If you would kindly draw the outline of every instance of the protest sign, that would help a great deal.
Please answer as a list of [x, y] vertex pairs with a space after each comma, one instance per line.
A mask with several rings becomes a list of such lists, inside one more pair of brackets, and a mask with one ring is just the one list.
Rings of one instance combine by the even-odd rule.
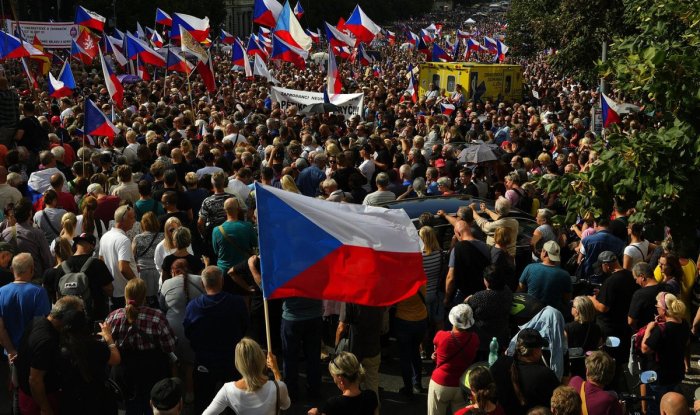
[[[285, 110], [288, 106], [296, 105], [300, 110], [309, 105], [323, 102], [323, 93], [295, 90], [277, 87], [272, 87], [271, 92], [271, 96], [272, 100], [279, 103], [282, 110]], [[364, 93], [357, 93], [353, 94], [337, 94], [331, 100], [332, 103], [340, 107], [341, 111], [345, 118], [349, 117], [356, 114], [362, 116], [364, 97]]]
[[[20, 21], [19, 25], [25, 40], [32, 44], [35, 34], [46, 49], [69, 49], [71, 46], [71, 40], [76, 38], [79, 34], [78, 27], [72, 22], [42, 22]], [[11, 20], [6, 20], [6, 28], [7, 32], [13, 34], [18, 32], [17, 27], [19, 22]]]

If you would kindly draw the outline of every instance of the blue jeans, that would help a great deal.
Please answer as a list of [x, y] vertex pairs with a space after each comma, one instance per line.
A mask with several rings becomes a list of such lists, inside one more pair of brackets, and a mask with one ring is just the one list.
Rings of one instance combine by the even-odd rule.
[[397, 339], [400, 352], [400, 362], [404, 386], [410, 388], [413, 386], [421, 387], [421, 382], [422, 362], [419, 348], [427, 329], [427, 320], [415, 321], [409, 321], [396, 318], [394, 323], [395, 333]]
[[283, 368], [284, 380], [287, 386], [290, 396], [298, 397], [299, 353], [301, 350], [305, 356], [307, 380], [310, 393], [314, 395], [319, 393], [321, 381], [320, 359], [321, 347], [322, 319], [320, 317], [306, 320], [294, 321], [281, 319], [281, 331], [283, 358]]

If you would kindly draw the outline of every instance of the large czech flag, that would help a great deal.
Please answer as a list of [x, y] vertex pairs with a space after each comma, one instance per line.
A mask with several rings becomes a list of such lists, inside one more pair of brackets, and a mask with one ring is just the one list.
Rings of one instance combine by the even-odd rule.
[[175, 52], [173, 51], [173, 47], [169, 47], [167, 54], [167, 70], [188, 74], [190, 74], [195, 67], [188, 61]]
[[415, 294], [426, 282], [418, 233], [405, 211], [349, 204], [338, 204], [308, 197], [267, 186], [255, 185], [258, 218], [263, 294], [265, 298], [283, 298], [295, 296], [339, 301], [374, 306], [389, 306]]
[[76, 87], [75, 81], [70, 66], [66, 60], [63, 66], [58, 79], [55, 79], [51, 73], [49, 73], [49, 95], [54, 98], [66, 97], [72, 95], [73, 91]]
[[435, 62], [452, 62], [453, 60], [451, 56], [443, 49], [436, 43], [433, 43], [432, 57], [432, 61]]
[[605, 94], [601, 94], [601, 103], [603, 126], [604, 128], [608, 128], [608, 126], [612, 124], [616, 124], [621, 122], [621, 118], [618, 112], [618, 107], [617, 103]]
[[307, 35], [297, 19], [292, 12], [288, 1], [286, 1], [278, 18], [273, 33], [288, 44], [308, 51], [311, 49], [312, 43], [311, 37]]
[[112, 138], [112, 142], [118, 130], [92, 100], [87, 99], [85, 103], [85, 121], [84, 134], [92, 136], [103, 136]]
[[293, 63], [298, 69], [304, 69], [306, 65], [305, 61], [308, 57], [308, 52], [305, 50], [297, 47], [286, 42], [275, 34], [273, 34], [273, 45], [271, 59], [274, 60], [280, 60]]
[[127, 58], [132, 61], [138, 57], [142, 63], [151, 64], [160, 67], [165, 66], [166, 62], [164, 57], [159, 54], [147, 44], [129, 32], [126, 33], [127, 54]]
[[161, 24], [165, 26], [171, 27], [172, 25], [172, 19], [170, 15], [158, 8], [156, 10], [156, 16], [155, 20], [156, 24]]
[[335, 47], [341, 47], [345, 46], [354, 47], [356, 43], [356, 40], [350, 36], [340, 30], [327, 22], [324, 22], [326, 31], [326, 36], [330, 44]]
[[372, 21], [364, 12], [358, 4], [351, 15], [345, 23], [345, 27], [354, 34], [358, 41], [369, 44], [382, 29]]
[[123, 106], [123, 100], [124, 90], [122, 85], [116, 75], [108, 65], [105, 61], [104, 57], [100, 50], [100, 60], [106, 87], [111, 98], [113, 102], [120, 110]]
[[266, 26], [272, 28], [276, 27], [277, 20], [282, 10], [282, 6], [277, 0], [255, 0], [253, 18], [253, 23]]
[[0, 31], [0, 59], [4, 59], [19, 58], [30, 56], [29, 51], [23, 46], [23, 42], [16, 37], [2, 31]]
[[208, 16], [202, 19], [190, 15], [179, 13], [174, 13], [172, 17], [172, 25], [170, 37], [172, 39], [178, 39], [181, 37], [180, 30], [184, 29], [195, 39], [200, 43], [205, 41], [209, 37], [210, 27]]
[[104, 29], [106, 18], [94, 12], [88, 10], [81, 6], [78, 6], [76, 10], [75, 20], [75, 24], [81, 26], [88, 27], [97, 31], [102, 32]]

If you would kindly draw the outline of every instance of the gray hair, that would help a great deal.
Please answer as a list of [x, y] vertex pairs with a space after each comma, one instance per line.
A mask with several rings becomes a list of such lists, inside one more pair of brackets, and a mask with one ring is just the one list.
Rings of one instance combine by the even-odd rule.
[[190, 230], [186, 227], [182, 226], [175, 231], [174, 239], [176, 248], [179, 249], [184, 249], [190, 246], [192, 239]]
[[217, 286], [221, 282], [223, 278], [223, 274], [220, 268], [216, 266], [208, 266], [201, 272], [201, 276], [203, 283], [206, 288], [212, 288]]
[[495, 205], [495, 209], [496, 213], [500, 216], [506, 216], [509, 214], [511, 207], [511, 201], [506, 198], [502, 196], [496, 200]]
[[127, 213], [131, 207], [128, 205], [124, 205], [119, 207], [115, 210], [114, 217], [114, 219], [115, 223], [120, 224], [124, 221], [124, 217], [125, 218]]
[[389, 183], [389, 177], [387, 173], [383, 172], [378, 174], [376, 178], [376, 182], [377, 186], [380, 186], [384, 187], [388, 185]]
[[440, 177], [437, 181], [438, 185], [447, 186], [445, 187], [450, 187], [450, 179], [447, 177]]
[[76, 296], [67, 295], [61, 298], [54, 304], [49, 314], [53, 319], [61, 320], [65, 317], [68, 312], [72, 311], [76, 311], [84, 309], [84, 304], [83, 300]]
[[645, 278], [653, 278], [654, 274], [651, 267], [648, 263], [641, 261], [643, 262], [638, 262], [633, 266], [632, 271], [634, 278], [641, 276]]
[[12, 259], [12, 267], [14, 275], [25, 275], [32, 272], [34, 265], [34, 261], [32, 255], [28, 253], [24, 252], [17, 255]]
[[417, 177], [413, 182], [413, 187], [415, 192], [420, 196], [420, 195], [425, 193], [426, 187], [425, 179], [422, 177]]
[[399, 169], [399, 173], [404, 176], [407, 180], [410, 180], [412, 176], [411, 167], [411, 166], [407, 164], [402, 164]]
[[64, 148], [60, 146], [55, 146], [57, 147], [54, 147], [50, 150], [52, 154], [56, 160], [63, 161], [64, 159], [65, 154], [65, 150]]

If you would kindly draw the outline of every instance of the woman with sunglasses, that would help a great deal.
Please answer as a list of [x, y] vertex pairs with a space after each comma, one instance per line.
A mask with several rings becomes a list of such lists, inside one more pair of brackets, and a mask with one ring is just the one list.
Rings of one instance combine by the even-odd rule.
[[378, 414], [378, 403], [376, 394], [369, 390], [360, 390], [360, 384], [364, 375], [364, 369], [354, 354], [346, 352], [340, 352], [329, 364], [329, 371], [336, 385], [341, 390], [341, 395], [330, 398], [318, 408], [313, 408], [308, 411], [308, 415], [319, 415], [323, 414], [328, 415], [344, 414], [365, 415], [373, 415]]

